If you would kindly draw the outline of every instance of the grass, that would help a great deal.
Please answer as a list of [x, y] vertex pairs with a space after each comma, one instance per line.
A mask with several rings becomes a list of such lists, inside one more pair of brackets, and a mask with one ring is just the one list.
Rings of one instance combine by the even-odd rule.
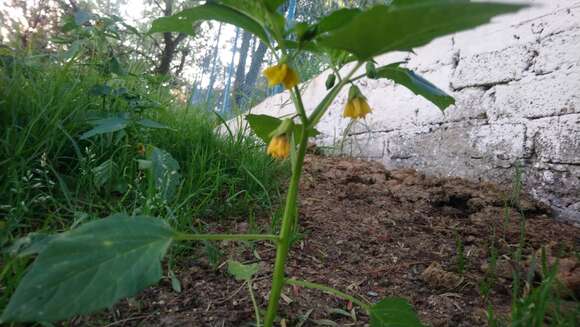
[[[0, 164], [0, 247], [5, 247], [15, 240], [32, 232], [41, 233], [62, 232], [84, 222], [118, 212], [137, 214], [147, 213], [165, 218], [175, 227], [184, 231], [203, 231], [208, 223], [216, 223], [229, 219], [250, 219], [262, 213], [272, 214], [272, 203], [278, 203], [280, 184], [286, 176], [284, 167], [267, 157], [261, 145], [253, 139], [240, 134], [223, 137], [214, 132], [220, 121], [214, 116], [195, 107], [186, 108], [174, 101], [168, 87], [137, 72], [121, 77], [103, 74], [91, 66], [63, 64], [44, 57], [0, 57]], [[138, 160], [146, 159], [139, 151], [140, 143], [162, 149], [171, 155], [179, 165], [179, 179], [174, 197], [162, 199], [151, 193], [147, 173], [139, 168]], [[122, 112], [129, 112], [136, 117], [152, 119], [169, 127], [152, 129], [132, 125], [121, 131], [99, 135], [84, 140], [79, 137], [93, 127], [86, 122], [92, 117], [107, 117]], [[0, 307], [4, 306], [30, 259], [9, 256], [3, 251], [0, 272], [1, 295]], [[105, 84], [115, 89], [125, 88], [138, 101], [149, 103], [150, 108], [135, 108], [134, 103], [113, 96], [90, 96], [94, 86]]]
[[[484, 279], [480, 282], [479, 289], [487, 305], [487, 311], [488, 325], [492, 327], [531, 327], [554, 326], [570, 327], [578, 326], [580, 317], [580, 306], [575, 298], [571, 306], [565, 307], [559, 293], [563, 288], [557, 277], [559, 265], [557, 257], [551, 264], [547, 259], [546, 249], [542, 246], [539, 257], [531, 250], [530, 262], [527, 264], [523, 254], [526, 249], [526, 218], [520, 204], [520, 197], [523, 190], [523, 173], [521, 168], [518, 164], [515, 170], [509, 202], [504, 200], [504, 209], [503, 226], [504, 232], [510, 219], [512, 207], [519, 208], [517, 212], [519, 229], [519, 240], [516, 248], [510, 255], [513, 265], [511, 290], [512, 300], [510, 317], [496, 317], [490, 298], [491, 292], [497, 281], [495, 274], [498, 257], [496, 234], [495, 226], [492, 227], [490, 246], [489, 268]], [[528, 264], [527, 271], [524, 276], [524, 269]]]

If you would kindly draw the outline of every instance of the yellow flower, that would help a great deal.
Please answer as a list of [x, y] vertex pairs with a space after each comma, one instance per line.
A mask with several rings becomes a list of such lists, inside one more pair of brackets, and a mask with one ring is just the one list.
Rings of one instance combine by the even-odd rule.
[[296, 72], [286, 64], [278, 64], [267, 68], [263, 71], [263, 75], [267, 78], [269, 86], [273, 86], [282, 83], [286, 89], [291, 89], [299, 83], [299, 78]]
[[284, 134], [278, 136], [272, 137], [268, 146], [267, 151], [268, 154], [275, 158], [282, 159], [287, 158], [289, 154], [290, 150], [290, 145], [287, 136]]
[[136, 146], [137, 153], [142, 156], [144, 156], [146, 152], [146, 149], [144, 144], [140, 143], [139, 142]]
[[355, 97], [355, 98], [348, 100], [343, 112], [343, 117], [349, 117], [353, 119], [357, 119], [362, 118], [364, 119], [367, 114], [372, 112], [372, 110], [368, 104], [365, 98], [361, 97]]

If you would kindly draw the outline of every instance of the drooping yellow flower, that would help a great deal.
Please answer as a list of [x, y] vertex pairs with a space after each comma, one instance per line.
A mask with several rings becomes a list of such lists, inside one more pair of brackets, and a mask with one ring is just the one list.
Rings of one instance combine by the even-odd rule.
[[348, 101], [344, 109], [343, 113], [343, 117], [349, 117], [353, 119], [365, 118], [366, 115], [372, 112], [372, 110], [364, 97], [354, 97]]
[[271, 66], [267, 68], [263, 71], [263, 74], [266, 78], [270, 87], [279, 84], [283, 84], [286, 89], [291, 89], [299, 83], [299, 78], [296, 72], [286, 64], [276, 64], [278, 65]]
[[144, 156], [146, 152], [146, 149], [144, 144], [142, 143], [138, 143], [136, 146], [137, 153], [142, 156]]
[[288, 157], [290, 150], [290, 145], [288, 141], [288, 137], [284, 134], [282, 135], [276, 136], [271, 139], [267, 149], [267, 153], [271, 156], [278, 159], [283, 159]]

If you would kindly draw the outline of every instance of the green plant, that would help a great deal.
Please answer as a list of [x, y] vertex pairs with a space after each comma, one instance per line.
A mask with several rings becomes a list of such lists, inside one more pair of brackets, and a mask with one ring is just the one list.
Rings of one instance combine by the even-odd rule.
[[257, 304], [255, 296], [253, 290], [253, 277], [259, 270], [259, 266], [257, 263], [246, 265], [244, 265], [236, 261], [228, 261], [228, 269], [229, 273], [233, 275], [238, 281], [244, 281], [248, 288], [248, 290], [252, 303], [255, 312], [256, 326], [261, 327], [260, 310]]
[[[175, 231], [163, 220], [146, 217], [119, 215], [86, 224], [56, 237], [40, 250], [38, 257], [24, 277], [2, 316], [3, 321], [53, 321], [107, 307], [121, 298], [132, 295], [161, 278], [161, 259], [173, 241], [242, 240], [272, 241], [277, 248], [270, 298], [264, 320], [264, 327], [272, 327], [277, 315], [279, 298], [284, 285], [290, 284], [317, 289], [354, 302], [370, 315], [371, 326], [421, 326], [420, 322], [409, 304], [404, 299], [388, 298], [372, 305], [324, 285], [285, 278], [285, 267], [292, 240], [292, 232], [297, 223], [298, 189], [309, 138], [317, 134], [316, 127], [344, 86], [350, 85], [349, 99], [343, 115], [355, 119], [363, 118], [372, 111], [364, 96], [354, 83], [361, 78], [388, 79], [406, 87], [443, 110], [454, 103], [454, 99], [420, 76], [398, 63], [374, 68], [373, 58], [390, 51], [405, 51], [425, 44], [437, 37], [484, 24], [496, 15], [518, 10], [520, 5], [489, 3], [474, 3], [458, 0], [423, 1], [407, 0], [394, 1], [389, 5], [377, 5], [367, 10], [343, 9], [323, 17], [314, 24], [298, 23], [289, 28], [277, 10], [283, 0], [250, 1], [224, 0], [210, 2], [155, 21], [150, 32], [174, 32], [193, 33], [192, 25], [203, 20], [215, 20], [236, 25], [255, 35], [270, 48], [278, 60], [277, 64], [265, 70], [264, 74], [271, 85], [282, 84], [290, 93], [296, 109], [295, 114], [283, 120], [265, 115], [248, 115], [247, 119], [254, 132], [268, 144], [267, 152], [278, 159], [290, 157], [291, 173], [279, 234], [200, 234]], [[299, 76], [293, 69], [293, 62], [297, 55], [304, 52], [326, 57], [336, 77], [324, 99], [308, 115], [298, 86]], [[368, 68], [365, 73], [356, 74], [366, 62]]]
[[[137, 215], [147, 212], [151, 215], [162, 215], [174, 229], [204, 231], [207, 225], [224, 220], [243, 218], [251, 212], [260, 217], [267, 213], [278, 198], [280, 184], [286, 176], [284, 165], [274, 161], [262, 152], [256, 138], [240, 135], [223, 138], [215, 132], [218, 121], [195, 106], [188, 112], [172, 99], [167, 88], [152, 84], [136, 69], [126, 76], [113, 78], [107, 77], [114, 89], [125, 88], [127, 92], [158, 106], [134, 114], [136, 119], [151, 119], [171, 128], [153, 129], [134, 124], [122, 130], [81, 139], [82, 135], [93, 127], [91, 123], [99, 117], [109, 117], [117, 113], [134, 111], [129, 101], [111, 95], [103, 107], [102, 96], [91, 96], [94, 85], [103, 83], [103, 75], [92, 66], [83, 64], [63, 65], [57, 58], [12, 56], [0, 58], [0, 195], [0, 286], [0, 308], [4, 308], [32, 259], [29, 245], [38, 243], [41, 238], [71, 229], [114, 212], [124, 212]], [[179, 183], [171, 197], [162, 183], [149, 193], [147, 170], [139, 170], [139, 160], [162, 159], [140, 153], [139, 144], [144, 144], [143, 150], [155, 148], [171, 156], [179, 165]], [[192, 253], [191, 246], [172, 247], [171, 255], [174, 260]], [[219, 254], [213, 242], [202, 242], [211, 260], [219, 260]], [[158, 169], [156, 174], [163, 176], [163, 169]], [[10, 243], [20, 246], [6, 248]]]
[[465, 261], [464, 245], [460, 235], [456, 229], [454, 232], [455, 243], [456, 247], [456, 259], [455, 257], [458, 273], [461, 275], [463, 275], [465, 271], [466, 259]]
[[[507, 232], [512, 208], [518, 209], [519, 224], [518, 245], [511, 255], [510, 263], [512, 276], [511, 295], [512, 299], [510, 316], [502, 319], [495, 316], [494, 309], [489, 297], [496, 282], [496, 271], [498, 259], [498, 250], [496, 246], [496, 228], [492, 225], [492, 230], [488, 268], [484, 279], [480, 284], [480, 291], [484, 297], [484, 301], [487, 305], [487, 311], [488, 325], [495, 327], [501, 326], [522, 327], [526, 326], [539, 327], [547, 324], [551, 326], [563, 326], [570, 327], [578, 325], [580, 306], [576, 303], [566, 310], [561, 305], [561, 301], [558, 292], [559, 282], [557, 278], [559, 265], [557, 259], [549, 263], [545, 247], [541, 248], [539, 258], [533, 253], [526, 264], [523, 255], [526, 249], [526, 221], [524, 213], [520, 205], [520, 199], [523, 188], [523, 172], [520, 165], [516, 165], [509, 201], [504, 201], [504, 215], [503, 219], [504, 239]], [[538, 273], [541, 277], [540, 281], [536, 283], [535, 278]], [[528, 270], [525, 277], [523, 267], [528, 266]]]

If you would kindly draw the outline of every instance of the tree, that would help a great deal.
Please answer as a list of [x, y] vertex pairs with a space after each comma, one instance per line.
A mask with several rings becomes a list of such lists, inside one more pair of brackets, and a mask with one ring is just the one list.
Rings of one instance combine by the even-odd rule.
[[248, 31], [244, 31], [242, 35], [242, 42], [240, 48], [240, 54], [239, 61], [237, 66], [233, 88], [234, 99], [236, 106], [240, 106], [242, 97], [240, 93], [245, 81], [244, 80], [246, 73], [246, 64], [250, 46], [250, 41], [252, 40], [252, 36]]
[[[159, 65], [156, 67], [155, 72], [161, 75], [168, 75], [170, 72], [170, 66], [177, 52], [177, 48], [180, 43], [188, 36], [184, 33], [178, 33], [174, 38], [173, 33], [169, 32], [165, 32], [163, 35], [163, 41], [164, 43], [162, 51], [160, 55]], [[164, 6], [162, 9], [160, 2], [155, 0], [155, 4], [163, 10], [163, 16], [169, 16], [173, 15], [175, 0], [164, 0]], [[178, 69], [180, 73], [183, 68], [183, 65], [180, 65], [182, 69]], [[182, 57], [182, 61], [184, 62], [185, 58]]]

